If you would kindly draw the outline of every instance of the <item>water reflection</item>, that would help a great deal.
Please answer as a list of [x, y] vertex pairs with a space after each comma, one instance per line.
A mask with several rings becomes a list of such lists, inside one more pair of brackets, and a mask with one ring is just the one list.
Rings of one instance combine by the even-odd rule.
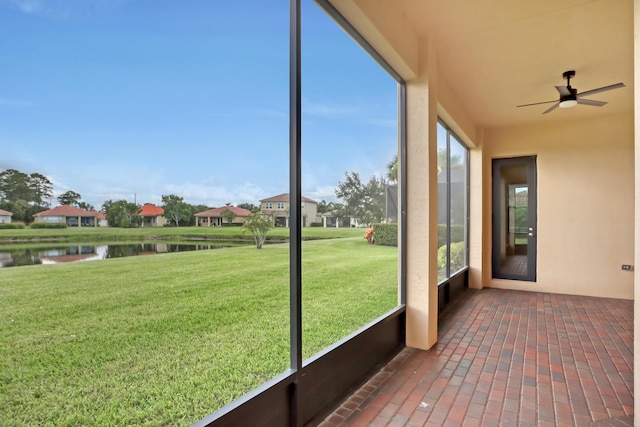
[[0, 268], [16, 266], [46, 264], [101, 260], [110, 258], [180, 252], [188, 251], [217, 249], [231, 246], [216, 244], [194, 244], [182, 243], [178, 244], [156, 243], [141, 243], [139, 244], [109, 244], [49, 246], [32, 246], [16, 249], [4, 248], [0, 249]]

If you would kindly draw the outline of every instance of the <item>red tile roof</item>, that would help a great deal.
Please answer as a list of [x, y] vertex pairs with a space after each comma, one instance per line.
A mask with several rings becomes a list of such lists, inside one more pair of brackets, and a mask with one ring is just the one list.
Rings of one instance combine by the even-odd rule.
[[5, 210], [1, 209], [0, 210], [0, 215], [5, 216], [11, 216], [12, 214], [13, 213]]
[[[289, 202], [289, 193], [284, 193], [279, 195], [260, 200], [261, 203], [268, 202]], [[317, 204], [318, 202], [303, 196], [301, 196], [301, 200], [304, 202], [316, 203]]]
[[142, 216], [157, 216], [162, 215], [165, 213], [164, 212], [163, 208], [162, 208], [150, 203], [146, 203], [141, 207], [140, 214]]
[[245, 217], [250, 215], [251, 211], [242, 208], [231, 206], [225, 206], [217, 208], [211, 209], [195, 214], [196, 217], [221, 217], [223, 212], [226, 210], [233, 212], [237, 217]]
[[46, 210], [33, 215], [36, 216], [57, 216], [80, 217], [99, 217], [98, 212], [94, 211], [89, 211], [72, 206], [68, 205], [62, 205], [55, 208]]

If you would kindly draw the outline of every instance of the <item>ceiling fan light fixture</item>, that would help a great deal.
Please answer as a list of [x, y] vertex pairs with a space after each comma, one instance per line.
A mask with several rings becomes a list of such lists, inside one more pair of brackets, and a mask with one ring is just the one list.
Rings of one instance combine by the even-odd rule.
[[578, 104], [576, 96], [568, 96], [562, 98], [559, 103], [559, 107], [562, 108], [570, 108], [575, 106]]

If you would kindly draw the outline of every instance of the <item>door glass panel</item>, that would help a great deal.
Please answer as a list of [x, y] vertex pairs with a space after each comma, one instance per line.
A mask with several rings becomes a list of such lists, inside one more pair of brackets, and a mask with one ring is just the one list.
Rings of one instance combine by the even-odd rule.
[[535, 158], [522, 158], [520, 159], [503, 159], [494, 161], [493, 178], [493, 277], [521, 280], [535, 281], [535, 248]]
[[[526, 260], [527, 256], [527, 234], [528, 222], [527, 218], [528, 206], [528, 186], [525, 182], [524, 184], [507, 184], [507, 207], [508, 213], [504, 231], [505, 235], [506, 250], [504, 259], [501, 264], [501, 271], [506, 274], [519, 275], [526, 275], [528, 269]], [[511, 173], [518, 174], [523, 167], [521, 166], [503, 167], [503, 173]]]

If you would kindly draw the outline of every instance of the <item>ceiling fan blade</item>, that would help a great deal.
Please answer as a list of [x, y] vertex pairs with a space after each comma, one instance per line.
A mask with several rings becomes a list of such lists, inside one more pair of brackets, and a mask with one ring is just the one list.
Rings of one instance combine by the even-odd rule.
[[607, 104], [607, 102], [601, 101], [593, 100], [578, 98], [577, 101], [578, 104], [588, 105], [601, 107], [602, 106]]
[[557, 102], [557, 100], [553, 100], [549, 101], [545, 101], [541, 102], [533, 103], [518, 105], [515, 107], [521, 107], [532, 106], [537, 105], [550, 103]]
[[625, 86], [622, 82], [594, 89], [583, 92], [577, 94], [577, 97], [580, 97], [595, 94], [602, 92], [619, 88], [625, 87]]
[[567, 96], [571, 95], [571, 93], [569, 89], [567, 87], [563, 86], [555, 86], [556, 90], [557, 89], [561, 96]]
[[557, 103], [553, 105], [543, 112], [542, 114], [546, 114], [554, 110], [559, 107], [559, 102], [555, 102]]

